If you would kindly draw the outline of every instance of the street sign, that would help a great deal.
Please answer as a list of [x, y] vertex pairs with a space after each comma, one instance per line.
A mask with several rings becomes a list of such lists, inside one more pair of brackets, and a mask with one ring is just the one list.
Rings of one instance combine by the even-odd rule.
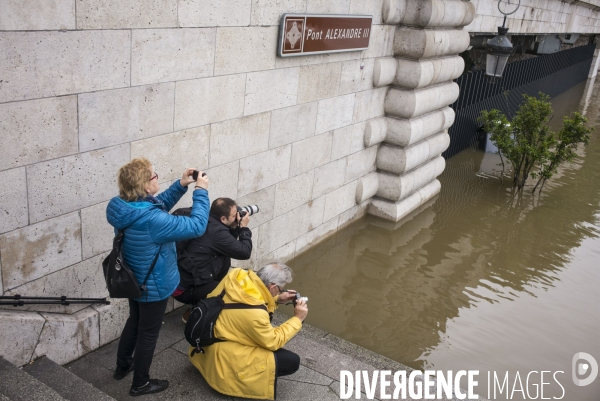
[[372, 24], [372, 16], [360, 15], [330, 15], [308, 14], [284, 14], [281, 21], [278, 48], [278, 55], [282, 57], [288, 57], [363, 50], [368, 49]]

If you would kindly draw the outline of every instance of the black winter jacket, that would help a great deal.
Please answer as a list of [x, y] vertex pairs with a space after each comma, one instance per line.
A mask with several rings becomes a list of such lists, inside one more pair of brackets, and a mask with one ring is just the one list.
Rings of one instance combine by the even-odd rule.
[[217, 218], [210, 215], [205, 233], [201, 236], [188, 241], [178, 255], [178, 264], [180, 275], [180, 288], [188, 289], [196, 285], [201, 285], [225, 276], [231, 264], [231, 258], [239, 260], [246, 260], [250, 258], [252, 249], [251, 232], [248, 227], [239, 227], [235, 229], [230, 229]]

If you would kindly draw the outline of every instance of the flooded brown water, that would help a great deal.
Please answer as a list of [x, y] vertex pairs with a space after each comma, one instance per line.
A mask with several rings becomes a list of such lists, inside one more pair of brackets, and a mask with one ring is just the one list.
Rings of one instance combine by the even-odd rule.
[[[397, 224], [367, 216], [289, 262], [295, 273], [293, 287], [309, 298], [308, 323], [369, 349], [417, 369], [453, 370], [480, 370], [478, 394], [487, 398], [487, 372], [495, 372], [502, 378], [509, 371], [509, 387], [513, 387], [517, 371], [525, 388], [525, 375], [534, 370], [529, 383], [530, 396], [526, 398], [518, 390], [511, 399], [532, 399], [535, 395], [533, 383], [540, 384], [540, 371], [552, 371], [544, 376], [544, 397], [568, 400], [600, 400], [600, 377], [586, 387], [576, 387], [571, 377], [573, 355], [578, 352], [585, 352], [600, 360], [600, 82], [598, 78], [588, 105], [581, 101], [587, 90], [584, 82], [552, 100], [556, 116], [552, 122], [560, 124], [561, 116], [576, 110], [585, 111], [591, 125], [596, 127], [589, 146], [579, 151], [580, 156], [546, 184], [541, 196], [532, 196], [527, 187], [521, 199], [511, 197], [510, 179], [501, 182], [485, 176], [497, 169], [497, 155], [470, 149], [448, 160], [446, 169], [440, 178], [442, 189], [438, 197]], [[556, 376], [564, 391], [551, 376], [557, 371]], [[509, 399], [498, 394], [495, 399]]]

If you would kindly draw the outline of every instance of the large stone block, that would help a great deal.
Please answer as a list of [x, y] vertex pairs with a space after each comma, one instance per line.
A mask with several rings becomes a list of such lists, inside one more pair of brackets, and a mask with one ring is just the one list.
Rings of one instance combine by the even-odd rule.
[[[115, 175], [119, 168], [130, 160], [130, 146], [126, 144], [39, 163], [27, 168], [27, 175], [30, 223], [37, 222], [89, 206], [108, 199], [117, 194], [117, 185]], [[53, 182], [52, 186], [39, 185], [40, 182]], [[93, 190], [89, 185], [93, 181]]]
[[139, 28], [154, 28], [177, 27], [177, 0], [130, 0], [126, 2], [115, 0], [77, 0], [77, 29], [116, 29]]
[[356, 93], [354, 109], [353, 122], [355, 123], [384, 115], [384, 103], [388, 89], [387, 87], [383, 87]]
[[14, 103], [0, 104], [0, 136], [2, 140], [2, 150], [0, 150], [0, 170], [22, 166], [46, 160], [73, 154], [78, 152], [77, 111], [77, 96], [66, 96], [55, 98], [34, 100]]
[[461, 75], [464, 70], [464, 61], [462, 57], [458, 56], [454, 57], [447, 57], [430, 60], [419, 60], [397, 59], [397, 68], [394, 83], [395, 85], [411, 89], [420, 88], [443, 82], [453, 80]]
[[324, 134], [320, 135], [297, 142], [292, 145], [291, 160], [289, 174], [292, 177], [315, 168], [324, 165], [330, 161], [330, 157], [333, 139], [333, 135], [329, 132]]
[[297, 238], [322, 224], [325, 201], [324, 197], [307, 203], [301, 206], [273, 219], [259, 227], [259, 256], [268, 254], [289, 243]]
[[398, 60], [392, 57], [385, 57], [383, 58], [378, 58], [374, 60], [373, 82], [373, 86], [377, 87], [386, 86], [393, 83], [396, 75], [396, 71], [398, 63]]
[[393, 49], [395, 32], [396, 26], [380, 25], [373, 25], [371, 32], [371, 36], [369, 44], [369, 49], [364, 51], [361, 58], [368, 58], [389, 57], [394, 55]]
[[427, 30], [405, 27], [398, 27], [395, 32], [393, 45], [394, 55], [415, 59], [439, 57], [447, 55], [455, 55], [464, 51], [470, 45], [470, 39], [468, 31], [462, 30]]
[[37, 313], [14, 311], [0, 311], [0, 338], [3, 338], [0, 342], [0, 355], [7, 360], [17, 366], [21, 366], [30, 362], [41, 332], [45, 322], [45, 319]]
[[245, 100], [244, 115], [249, 115], [295, 105], [298, 94], [299, 68], [289, 68], [264, 71], [247, 74]]
[[356, 193], [356, 204], [360, 204], [365, 201], [373, 197], [377, 192], [379, 185], [378, 173], [374, 172], [359, 179], [358, 181]]
[[262, 255], [258, 255], [255, 270], [259, 270], [259, 269], [267, 264], [274, 262], [279, 262], [284, 263], [292, 259], [295, 255], [296, 242], [297, 241], [293, 240], [279, 248], [266, 254]]
[[82, 248], [82, 255], [84, 260], [109, 250], [112, 249], [112, 242], [114, 235], [114, 228], [107, 222], [106, 215], [106, 209], [108, 202], [103, 202], [93, 206], [81, 209]]
[[392, 221], [398, 221], [431, 199], [440, 192], [441, 185], [438, 180], [435, 180], [406, 198], [394, 203], [394, 202], [382, 199], [373, 199], [368, 208], [368, 213]]
[[302, 235], [296, 239], [296, 249], [295, 254], [300, 254], [308, 250], [319, 243], [337, 232], [338, 226], [338, 218], [337, 216], [329, 220], [312, 230]]
[[240, 168], [238, 190], [238, 197], [243, 196], [270, 186], [288, 178], [288, 174], [290, 166], [290, 156], [292, 152], [292, 145], [287, 145], [261, 153], [240, 160]]
[[406, 10], [406, 0], [383, 0], [382, 9], [382, 21], [386, 24], [394, 25], [399, 24], [403, 20]]
[[311, 200], [312, 196], [312, 190], [315, 172], [314, 170], [280, 182], [276, 186], [276, 190], [274, 210], [274, 218]]
[[450, 0], [426, 0], [424, 1], [407, 1], [404, 17], [402, 23], [406, 25], [425, 27], [458, 27], [468, 25], [473, 19], [475, 15], [475, 7], [470, 1]]
[[252, 4], [251, 0], [236, 0], [222, 1], [200, 0], [179, 0], [178, 4], [179, 24], [183, 27], [209, 27], [232, 26], [246, 26], [250, 24], [250, 17]]
[[365, 216], [367, 212], [368, 205], [370, 204], [370, 199], [369, 199], [340, 214], [338, 217], [338, 231], [342, 229]]
[[212, 124], [211, 128], [210, 149], [210, 167], [216, 166], [262, 152], [268, 149], [270, 116], [268, 112], [238, 119], [225, 121], [221, 123]]
[[26, 173], [25, 166], [21, 168], [7, 170], [0, 172], [0, 216], [3, 216], [0, 220], [0, 234], [28, 225], [27, 188], [23, 183], [26, 181]]
[[192, 29], [179, 29], [154, 29], [134, 30], [132, 38], [132, 66], [131, 77], [132, 85], [154, 84], [160, 82], [175, 81], [212, 76], [214, 65], [214, 52], [216, 36], [216, 28]]
[[357, 181], [353, 181], [329, 193], [325, 197], [325, 205], [323, 219], [326, 221], [350, 209], [356, 205], [355, 199], [356, 197]]
[[27, 32], [0, 32], [0, 70], [3, 76], [3, 82], [0, 88], [0, 103], [14, 101], [94, 91], [128, 86], [130, 82], [130, 31], [109, 31]]
[[[104, 298], [108, 296], [102, 268], [102, 261], [108, 253], [107, 252], [47, 275], [6, 292], [5, 295], [11, 295], [20, 294], [28, 296], [43, 297], [57, 297], [66, 296], [70, 298]], [[72, 304], [67, 306], [59, 305], [23, 305], [19, 310], [72, 314], [88, 306], [85, 304]]]
[[282, 14], [287, 13], [301, 13], [306, 12], [307, 0], [252, 0], [251, 25], [257, 25], [261, 26], [272, 25], [279, 25]]
[[62, 365], [74, 360], [86, 354], [99, 347], [99, 331], [98, 312], [91, 307], [83, 310], [72, 315], [50, 314], [42, 313], [46, 323], [39, 338], [39, 342], [33, 354], [34, 358], [38, 358], [45, 355], [53, 361]]
[[[209, 196], [211, 201], [221, 197], [226, 197], [234, 199], [237, 197], [238, 187], [239, 165], [239, 160], [208, 169], [206, 172], [210, 180], [209, 185]], [[191, 195], [190, 197], [190, 206], [191, 204]]]
[[395, 174], [399, 174], [410, 170], [423, 163], [441, 154], [448, 146], [450, 142], [449, 135], [444, 132], [406, 148], [400, 148], [384, 144], [380, 146], [377, 155], [377, 169]]
[[405, 90], [393, 87], [387, 93], [385, 100], [385, 113], [404, 118], [411, 118], [423, 115], [445, 107], [451, 104], [458, 98], [459, 92], [459, 86], [454, 82], [447, 83], [421, 89], [411, 90]]
[[343, 62], [342, 66], [339, 90], [340, 95], [371, 89], [373, 86], [373, 78], [375, 59], [367, 59], [363, 60], [352, 60]]
[[454, 111], [450, 107], [446, 107], [441, 110], [435, 111], [417, 118], [407, 119], [387, 118], [387, 135], [385, 141], [388, 143], [405, 147], [413, 144], [436, 133], [440, 132], [447, 129], [453, 124], [455, 117]]
[[345, 183], [355, 180], [375, 170], [377, 151], [377, 146], [373, 146], [371, 147], [348, 156], [347, 161], [347, 165], [345, 179]]
[[258, 213], [250, 217], [250, 221], [248, 227], [253, 230], [253, 244], [256, 247], [258, 243], [256, 235], [258, 234], [258, 230], [254, 230], [257, 227], [273, 218], [275, 203], [276, 185], [271, 186], [256, 192], [251, 193], [236, 200], [236, 202], [239, 206], [256, 205], [260, 208]]
[[307, 13], [326, 14], [349, 14], [350, 4], [351, 0], [331, 0], [327, 1], [315, 0], [308, 0]]
[[315, 174], [312, 194], [313, 200], [340, 187], [344, 184], [347, 162], [347, 158], [342, 158], [322, 166], [315, 169]]
[[2, 276], [4, 291], [14, 288], [81, 261], [81, 230], [79, 213], [71, 213], [71, 214], [32, 225], [0, 235], [0, 251], [2, 266]]
[[79, 145], [80, 151], [88, 151], [155, 136], [173, 131], [173, 105], [175, 93], [175, 83], [170, 83], [160, 84], [84, 94], [79, 95]]
[[176, 82], [175, 115], [175, 130], [180, 130], [195, 127], [243, 116], [246, 74], [240, 74], [221, 77], [207, 78], [196, 80]]
[[316, 129], [317, 134], [343, 127], [351, 124], [353, 116], [355, 99], [355, 94], [354, 93], [327, 99], [319, 101]]
[[383, 117], [379, 117], [367, 121], [365, 127], [364, 142], [364, 146], [368, 147], [376, 145], [384, 141], [387, 134], [387, 118]]
[[337, 129], [333, 132], [333, 142], [331, 155], [331, 159], [334, 160], [344, 157], [364, 149], [364, 137], [366, 122], [361, 122], [343, 128]]
[[60, 30], [75, 29], [75, 3], [71, 0], [49, 0], [45, 1], [35, 0], [3, 0], [1, 4], [2, 11], [0, 14], [0, 31], [21, 31], [44, 30]]
[[271, 149], [310, 137], [315, 134], [318, 105], [316, 102], [275, 110], [271, 114], [271, 118], [269, 148]]
[[394, 202], [400, 201], [432, 181], [443, 172], [445, 165], [445, 160], [440, 156], [400, 176], [383, 173], [379, 173], [379, 183], [377, 192], [377, 196]]
[[208, 158], [211, 129], [209, 125], [172, 133], [131, 143], [131, 157], [146, 157], [153, 165], [154, 169], [160, 176], [161, 180], [175, 180], [181, 178], [185, 169], [191, 167], [201, 170], [207, 170], [209, 163]]
[[340, 82], [342, 63], [330, 63], [324, 64], [308, 66], [304, 66], [300, 68], [300, 77], [298, 87], [298, 103], [304, 103], [333, 97], [338, 95], [338, 91]]
[[99, 346], [101, 347], [120, 337], [129, 314], [129, 304], [127, 299], [109, 299], [111, 303], [110, 305], [93, 305], [93, 308], [98, 312], [99, 326]]
[[272, 27], [251, 27], [217, 28], [217, 36], [214, 75], [222, 75], [271, 69], [275, 67], [278, 27], [274, 26]]

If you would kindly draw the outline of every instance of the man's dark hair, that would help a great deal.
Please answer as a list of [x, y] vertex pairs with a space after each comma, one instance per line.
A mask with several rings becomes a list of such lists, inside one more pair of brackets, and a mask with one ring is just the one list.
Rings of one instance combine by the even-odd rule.
[[221, 217], [225, 217], [228, 219], [230, 215], [232, 206], [236, 206], [236, 202], [229, 198], [216, 198], [212, 203], [210, 211], [211, 215], [220, 220]]

